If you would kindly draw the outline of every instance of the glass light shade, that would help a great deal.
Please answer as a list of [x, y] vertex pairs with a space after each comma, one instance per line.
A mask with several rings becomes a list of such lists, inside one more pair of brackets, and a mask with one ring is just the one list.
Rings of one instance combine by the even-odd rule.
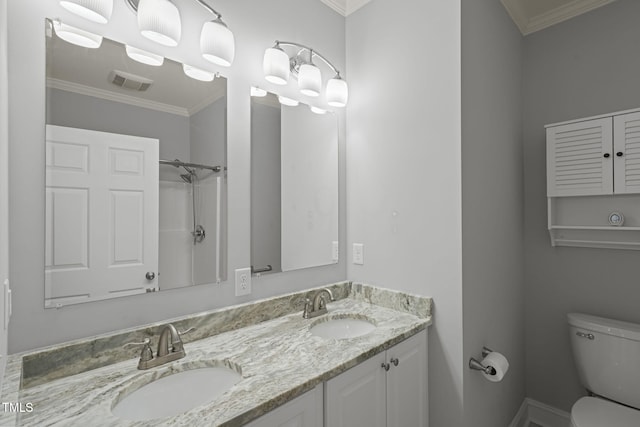
[[200, 41], [202, 56], [211, 63], [222, 66], [230, 66], [234, 60], [235, 52], [235, 42], [233, 33], [228, 28], [219, 18], [215, 20], [207, 22], [203, 25]]
[[186, 75], [194, 79], [202, 81], [207, 82], [213, 81], [215, 77], [215, 73], [197, 68], [183, 63], [183, 70]]
[[314, 113], [317, 114], [322, 115], [327, 113], [327, 110], [318, 107], [312, 106], [310, 106], [310, 110]]
[[68, 42], [82, 47], [91, 48], [99, 48], [102, 42], [103, 37], [63, 23], [54, 21], [54, 27], [56, 35], [62, 39]]
[[299, 103], [299, 101], [286, 97], [282, 96], [278, 96], [278, 99], [281, 104], [286, 106], [290, 106], [293, 107], [298, 105]]
[[274, 84], [283, 85], [287, 84], [290, 73], [290, 68], [289, 57], [279, 46], [266, 49], [263, 62], [263, 69], [266, 80]]
[[266, 90], [256, 87], [251, 87], [251, 96], [254, 97], [262, 97], [266, 96], [267, 93]]
[[164, 61], [164, 57], [141, 49], [126, 45], [125, 48], [127, 55], [132, 59], [136, 61], [147, 65], [156, 66], [161, 66]]
[[319, 69], [314, 64], [304, 64], [300, 66], [298, 74], [298, 85], [301, 92], [305, 95], [315, 97], [319, 96], [322, 84], [321, 73]]
[[348, 101], [348, 87], [347, 83], [338, 76], [328, 81], [326, 89], [326, 99], [328, 104], [335, 107], [345, 107]]
[[60, 0], [60, 5], [64, 8], [73, 13], [91, 21], [103, 24], [107, 23], [112, 14], [113, 8], [113, 0]]
[[173, 47], [179, 43], [181, 36], [181, 23], [179, 11], [175, 5], [169, 0], [140, 0], [138, 4], [138, 9], [137, 14], [139, 30], [144, 37], [163, 45]]

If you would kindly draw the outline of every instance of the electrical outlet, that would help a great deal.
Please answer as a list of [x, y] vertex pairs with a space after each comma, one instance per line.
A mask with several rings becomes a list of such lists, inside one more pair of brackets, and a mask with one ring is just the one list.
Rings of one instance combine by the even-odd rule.
[[363, 255], [364, 245], [361, 243], [354, 243], [353, 246], [353, 264], [362, 265], [364, 264], [364, 253]]
[[332, 260], [335, 264], [336, 263], [339, 261], [339, 242], [337, 241], [333, 241], [332, 244]]
[[242, 296], [251, 294], [251, 268], [244, 268], [240, 269], [235, 269], [235, 296]]

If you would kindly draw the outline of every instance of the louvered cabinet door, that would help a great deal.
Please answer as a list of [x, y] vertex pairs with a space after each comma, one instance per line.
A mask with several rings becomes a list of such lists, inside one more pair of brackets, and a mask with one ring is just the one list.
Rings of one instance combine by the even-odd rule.
[[611, 117], [557, 126], [547, 128], [547, 193], [548, 197], [611, 194], [613, 190], [613, 165], [612, 140], [613, 126]]
[[614, 184], [616, 193], [640, 193], [640, 112], [614, 116]]

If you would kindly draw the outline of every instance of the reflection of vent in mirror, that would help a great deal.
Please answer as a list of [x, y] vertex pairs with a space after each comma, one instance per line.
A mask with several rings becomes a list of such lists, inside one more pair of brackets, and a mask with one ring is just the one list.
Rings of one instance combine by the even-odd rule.
[[109, 81], [114, 84], [123, 88], [132, 90], [141, 91], [145, 91], [153, 84], [153, 80], [148, 79], [144, 77], [122, 71], [118, 70], [113, 70], [109, 75]]

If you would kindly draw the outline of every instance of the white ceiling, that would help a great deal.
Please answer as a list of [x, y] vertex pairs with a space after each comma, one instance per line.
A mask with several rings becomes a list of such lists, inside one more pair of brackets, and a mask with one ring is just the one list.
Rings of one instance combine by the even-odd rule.
[[325, 4], [344, 16], [347, 16], [371, 1], [372, 0], [320, 0]]
[[615, 1], [616, 0], [500, 0], [524, 36], [572, 18]]

